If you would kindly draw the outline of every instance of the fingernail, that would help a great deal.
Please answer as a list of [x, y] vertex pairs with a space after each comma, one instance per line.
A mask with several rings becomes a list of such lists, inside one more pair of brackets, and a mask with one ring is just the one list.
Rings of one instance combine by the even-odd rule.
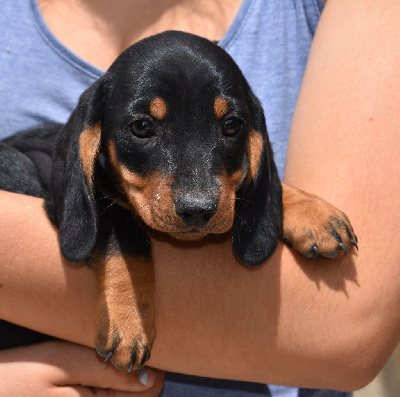
[[148, 372], [146, 368], [144, 367], [143, 367], [139, 374], [139, 380], [142, 385], [147, 386], [148, 384]]

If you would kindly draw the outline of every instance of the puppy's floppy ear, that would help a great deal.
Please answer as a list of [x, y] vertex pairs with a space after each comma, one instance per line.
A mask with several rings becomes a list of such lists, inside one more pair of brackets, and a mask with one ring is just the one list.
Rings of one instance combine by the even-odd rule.
[[54, 156], [51, 185], [49, 195], [46, 201], [46, 208], [52, 220], [59, 228], [60, 245], [63, 256], [71, 262], [78, 262], [86, 258], [92, 250], [96, 241], [98, 223], [96, 205], [93, 194], [93, 178], [95, 162], [100, 149], [101, 135], [102, 83], [100, 79], [82, 94], [76, 107], [67, 123], [60, 132]]
[[274, 251], [278, 243], [282, 213], [282, 187], [274, 161], [271, 146], [268, 138], [263, 111], [257, 99], [253, 95], [251, 108], [252, 112], [253, 128], [249, 134], [246, 151], [248, 164], [248, 179], [244, 186], [239, 190], [236, 202], [235, 217], [233, 228], [233, 248], [239, 260], [243, 263], [250, 266], [258, 266], [268, 258]]

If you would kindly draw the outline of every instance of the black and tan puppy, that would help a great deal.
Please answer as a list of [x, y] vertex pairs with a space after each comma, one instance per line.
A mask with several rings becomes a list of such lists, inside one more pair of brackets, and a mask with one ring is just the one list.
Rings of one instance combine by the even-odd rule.
[[[85, 260], [97, 271], [101, 294], [97, 311], [97, 351], [120, 368], [140, 370], [149, 356], [155, 333], [152, 298], [154, 282], [150, 243], [147, 233], [149, 229], [169, 234], [178, 240], [197, 240], [209, 234], [232, 232], [234, 250], [239, 260], [248, 266], [257, 266], [266, 260], [276, 248], [279, 236], [305, 256], [339, 256], [356, 245], [356, 238], [345, 215], [321, 199], [283, 184], [279, 180], [268, 137], [262, 108], [239, 69], [228, 54], [210, 41], [186, 33], [168, 32], [140, 41], [121, 54], [105, 75], [84, 93], [66, 125], [61, 128], [52, 160], [43, 147], [50, 146], [45, 142], [54, 139], [56, 133], [44, 129], [22, 133], [4, 141], [0, 147], [2, 159], [13, 158], [0, 164], [0, 187], [33, 195], [26, 187], [30, 177], [39, 197], [46, 194], [46, 210], [58, 228], [62, 253], [67, 260], [77, 262]], [[28, 163], [17, 172], [14, 164]], [[52, 161], [51, 183], [47, 172]]]

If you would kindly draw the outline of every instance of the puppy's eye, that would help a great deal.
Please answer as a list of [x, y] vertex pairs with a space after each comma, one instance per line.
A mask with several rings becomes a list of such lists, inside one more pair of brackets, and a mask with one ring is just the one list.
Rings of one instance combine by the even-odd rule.
[[140, 119], [142, 120], [137, 120], [131, 123], [130, 126], [131, 132], [136, 136], [140, 138], [146, 138], [151, 137], [154, 133], [154, 129], [153, 124], [149, 121], [145, 119]]
[[241, 131], [243, 125], [243, 121], [240, 119], [236, 117], [230, 117], [225, 120], [223, 127], [224, 135], [229, 136], [233, 136], [237, 134]]

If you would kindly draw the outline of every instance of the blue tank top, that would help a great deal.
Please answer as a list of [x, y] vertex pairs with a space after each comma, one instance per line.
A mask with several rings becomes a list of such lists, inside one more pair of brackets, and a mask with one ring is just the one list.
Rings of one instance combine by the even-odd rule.
[[[2, 0], [0, 4], [0, 139], [13, 134], [17, 131], [51, 121], [64, 123], [74, 108], [81, 93], [105, 72], [84, 61], [59, 42], [46, 25], [35, 0]], [[299, 90], [313, 36], [324, 5], [324, 0], [244, 0], [231, 26], [219, 43], [237, 62], [262, 104], [265, 112], [269, 134], [280, 175], [283, 179], [287, 143], [293, 111]], [[201, 378], [176, 374], [167, 374], [162, 397], [238, 396], [243, 397], [257, 396], [290, 397], [346, 397], [348, 393], [329, 391], [291, 388], [287, 387]]]

